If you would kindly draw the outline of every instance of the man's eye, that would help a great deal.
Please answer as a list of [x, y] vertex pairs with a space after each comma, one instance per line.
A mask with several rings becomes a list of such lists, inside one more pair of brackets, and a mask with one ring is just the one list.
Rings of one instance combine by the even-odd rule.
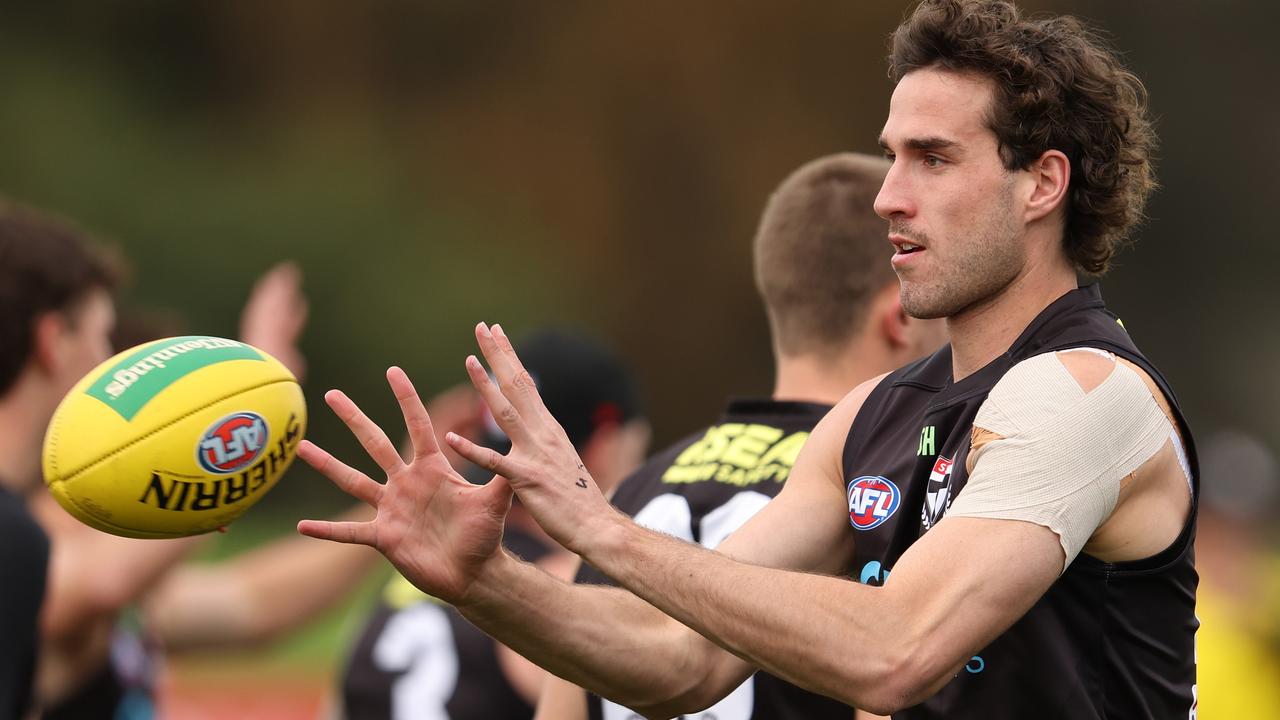
[[933, 168], [939, 167], [944, 164], [944, 161], [939, 157], [932, 155], [926, 155], [923, 161], [926, 167]]

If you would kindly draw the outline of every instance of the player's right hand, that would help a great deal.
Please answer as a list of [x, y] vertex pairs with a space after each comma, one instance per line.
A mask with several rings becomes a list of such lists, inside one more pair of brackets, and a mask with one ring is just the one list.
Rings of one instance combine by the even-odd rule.
[[447, 443], [466, 459], [495, 473], [495, 481], [508, 482], [541, 527], [554, 539], [569, 550], [585, 556], [593, 541], [609, 531], [623, 517], [614, 510], [584, 465], [568, 436], [543, 403], [533, 378], [520, 361], [509, 340], [499, 325], [476, 327], [476, 338], [482, 353], [493, 372], [492, 379], [476, 357], [467, 357], [466, 367], [473, 384], [488, 407], [494, 419], [512, 442], [510, 453], [504, 455], [451, 433], [446, 436]]

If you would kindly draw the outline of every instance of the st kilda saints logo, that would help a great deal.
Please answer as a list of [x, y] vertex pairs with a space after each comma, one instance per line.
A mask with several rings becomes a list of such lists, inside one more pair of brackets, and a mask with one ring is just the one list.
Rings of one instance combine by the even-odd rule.
[[210, 473], [224, 475], [236, 473], [253, 464], [265, 450], [268, 438], [268, 429], [264, 417], [252, 412], [239, 412], [222, 418], [205, 431], [197, 444], [197, 458], [200, 466]]
[[939, 456], [935, 462], [930, 474], [927, 486], [926, 501], [922, 511], [922, 522], [924, 529], [928, 529], [939, 522], [953, 499], [951, 492], [950, 481], [954, 464], [953, 459]]
[[893, 482], [881, 476], [862, 476], [849, 481], [847, 493], [850, 523], [857, 530], [869, 530], [882, 524], [895, 513], [901, 502], [901, 493]]

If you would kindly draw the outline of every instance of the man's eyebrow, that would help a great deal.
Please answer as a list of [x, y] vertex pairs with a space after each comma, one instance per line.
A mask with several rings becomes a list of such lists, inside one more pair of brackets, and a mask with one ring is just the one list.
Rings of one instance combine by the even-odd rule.
[[[906, 149], [920, 151], [930, 151], [957, 148], [960, 145], [956, 141], [937, 136], [927, 136], [923, 137], [909, 138], [902, 143]], [[886, 139], [882, 135], [878, 139], [879, 146], [886, 151], [890, 151], [890, 147]]]

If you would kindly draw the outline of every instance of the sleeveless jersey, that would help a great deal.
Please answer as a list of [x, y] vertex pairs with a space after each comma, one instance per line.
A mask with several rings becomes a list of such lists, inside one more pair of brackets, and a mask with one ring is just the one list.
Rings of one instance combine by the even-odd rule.
[[[356, 644], [343, 674], [342, 699], [347, 720], [407, 720], [419, 718], [448, 718], [452, 720], [529, 720], [535, 711], [506, 681], [496, 655], [496, 642], [465, 619], [454, 608], [424, 594], [397, 574], [393, 577]], [[510, 526], [504, 532], [504, 545], [519, 557], [534, 563], [551, 550], [534, 538]]]
[[[614, 505], [643, 526], [713, 548], [777, 495], [811, 429], [831, 408], [825, 405], [765, 400], [732, 401], [718, 424], [689, 436], [649, 460], [620, 485], [613, 498]], [[799, 688], [760, 671], [716, 705], [700, 713], [682, 716], [690, 720], [798, 720], [849, 719], [853, 712], [843, 704]], [[591, 694], [587, 699], [590, 720], [641, 720], [633, 711]], [[576, 581], [608, 585], [613, 582], [590, 566], [583, 566]]]
[[[1028, 613], [978, 654], [934, 697], [894, 715], [894, 720], [1057, 718], [1076, 720], [1094, 719], [1195, 718], [1195, 596], [1197, 577], [1193, 562], [1194, 517], [1198, 494], [1198, 474], [1190, 432], [1166, 380], [1140, 353], [1116, 317], [1106, 310], [1096, 285], [1069, 292], [1044, 310], [1002, 356], [963, 380], [952, 382], [950, 347], [889, 375], [872, 391], [854, 421], [844, 449], [843, 466], [855, 551], [853, 578], [871, 584], [881, 585], [902, 553], [941, 519], [967, 480], [966, 463], [974, 417], [994, 385], [1016, 362], [1050, 351], [1087, 346], [1108, 351], [1141, 367], [1158, 385], [1173, 408], [1192, 478], [1192, 511], [1180, 535], [1169, 547], [1147, 560], [1107, 564], [1082, 552]], [[964, 622], [965, 608], [957, 607], [953, 622]]]
[[0, 484], [0, 576], [4, 581], [4, 590], [0, 592], [0, 717], [24, 718], [32, 705], [34, 684], [39, 651], [38, 622], [41, 606], [45, 597], [50, 544], [48, 536], [31, 515], [23, 498], [8, 489], [7, 484]]
[[127, 608], [118, 618], [112, 631], [109, 652], [105, 662], [78, 688], [60, 702], [42, 709], [41, 720], [89, 720], [106, 717], [116, 720], [152, 720], [156, 715], [155, 688], [163, 657], [158, 647], [148, 641], [141, 617], [136, 608]]

